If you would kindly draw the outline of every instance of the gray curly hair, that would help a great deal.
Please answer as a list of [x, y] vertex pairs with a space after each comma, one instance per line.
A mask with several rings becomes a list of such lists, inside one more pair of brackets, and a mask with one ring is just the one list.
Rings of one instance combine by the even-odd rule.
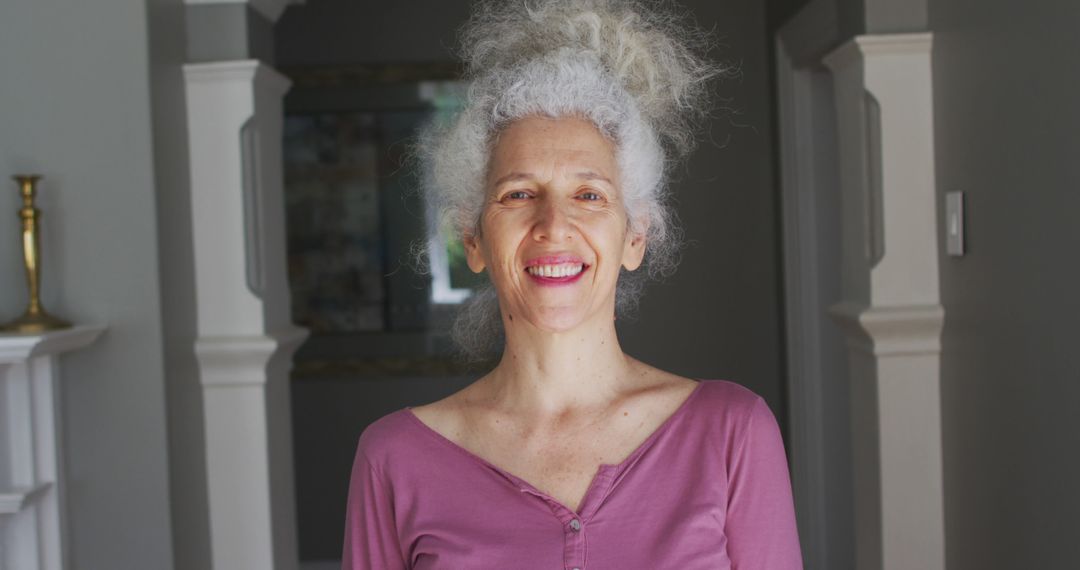
[[[470, 83], [463, 108], [453, 121], [434, 123], [422, 134], [419, 149], [426, 176], [424, 191], [435, 232], [479, 235], [489, 157], [498, 134], [514, 121], [528, 116], [579, 117], [590, 121], [616, 145], [622, 195], [632, 232], [646, 233], [645, 271], [621, 272], [616, 296], [618, 314], [634, 310], [647, 278], [660, 278], [674, 271], [681, 235], [668, 202], [667, 180], [672, 168], [693, 149], [696, 128], [708, 114], [708, 82], [726, 70], [698, 55], [708, 47], [707, 34], [682, 23], [684, 16], [669, 5], [662, 11], [635, 0], [481, 0], [462, 32], [465, 77]], [[463, 305], [451, 335], [466, 357], [477, 360], [487, 357], [500, 345], [503, 329], [496, 295], [490, 284]]]

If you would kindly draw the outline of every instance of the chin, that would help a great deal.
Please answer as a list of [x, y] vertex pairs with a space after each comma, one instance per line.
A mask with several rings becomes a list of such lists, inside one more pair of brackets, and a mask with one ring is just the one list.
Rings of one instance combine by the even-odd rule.
[[545, 332], [552, 333], [563, 333], [572, 331], [587, 323], [589, 319], [587, 315], [582, 314], [580, 311], [572, 309], [551, 309], [532, 314], [528, 320], [535, 327]]

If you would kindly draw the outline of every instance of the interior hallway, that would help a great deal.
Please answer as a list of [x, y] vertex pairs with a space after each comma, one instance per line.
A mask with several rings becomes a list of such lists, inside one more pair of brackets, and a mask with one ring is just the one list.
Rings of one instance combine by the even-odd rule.
[[[1074, 74], [1079, 6], [1066, 2], [1013, 3], [1002, 0], [736, 0], [685, 2], [702, 26], [716, 30], [722, 40], [716, 56], [739, 63], [742, 75], [721, 85], [727, 108], [679, 180], [679, 212], [691, 243], [675, 276], [647, 293], [638, 319], [621, 332], [628, 351], [649, 362], [689, 376], [736, 379], [763, 395], [786, 428], [790, 447], [802, 435], [792, 413], [786, 297], [784, 208], [775, 37], [801, 13], [825, 6], [836, 16], [831, 50], [856, 37], [931, 32], [935, 232], [938, 301], [944, 316], [938, 367], [942, 502], [942, 566], [952, 569], [1069, 568], [1080, 555], [1077, 524], [1080, 428], [1080, 363], [1075, 346], [1080, 274], [1072, 250], [1080, 236], [1068, 217], [1079, 210], [1074, 150], [1078, 148], [1080, 81]], [[289, 368], [288, 312], [284, 255], [274, 261], [263, 299], [243, 328], [207, 330], [205, 268], [197, 164], [208, 151], [198, 137], [185, 64], [243, 60], [286, 71], [309, 65], [442, 64], [452, 61], [453, 29], [467, 14], [466, 0], [412, 4], [266, 0], [228, 2], [7, 0], [0, 9], [0, 176], [42, 171], [44, 303], [53, 311], [79, 324], [104, 325], [102, 337], [59, 358], [59, 404], [66, 496], [68, 568], [228, 568], [214, 558], [213, 501], [220, 426], [207, 388], [206, 351], [195, 353], [198, 339], [269, 338], [266, 369], [279, 375]], [[270, 509], [267, 555], [283, 570], [331, 559], [340, 541], [338, 512], [353, 442], [366, 421], [397, 407], [438, 398], [467, 375], [417, 373], [356, 378], [307, 376], [291, 383], [292, 425], [281, 424], [289, 383], [268, 383], [267, 464], [268, 487], [296, 494]], [[852, 434], [878, 429], [852, 420], [846, 376], [823, 385], [823, 481], [817, 505], [828, 532], [802, 531], [810, 568], [893, 568], [857, 562]], [[15, 186], [0, 192], [0, 321], [15, 317], [26, 303], [17, 228]], [[945, 192], [966, 192], [966, 254], [953, 258], [945, 252]], [[412, 341], [391, 335], [371, 350], [393, 353]], [[243, 251], [242, 221], [222, 238]], [[260, 88], [275, 88], [270, 71], [255, 71]], [[1, 461], [0, 488], [17, 467]], [[0, 378], [16, 369], [0, 363]], [[248, 290], [240, 273], [236, 291]], [[829, 77], [824, 63], [810, 66]], [[239, 147], [232, 137], [221, 148]]]

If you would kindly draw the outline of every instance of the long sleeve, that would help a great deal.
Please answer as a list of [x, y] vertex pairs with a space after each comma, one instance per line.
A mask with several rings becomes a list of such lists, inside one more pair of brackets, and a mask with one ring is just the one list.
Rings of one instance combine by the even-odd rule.
[[357, 453], [352, 471], [347, 502], [346, 525], [342, 563], [343, 570], [404, 570], [407, 566], [403, 559], [398, 538], [389, 488], [360, 449]]
[[784, 447], [775, 418], [763, 400], [758, 398], [751, 410], [741, 445], [737, 445], [732, 456], [729, 485], [729, 502], [725, 530], [733, 570], [802, 570], [802, 563], [795, 519], [791, 487]]

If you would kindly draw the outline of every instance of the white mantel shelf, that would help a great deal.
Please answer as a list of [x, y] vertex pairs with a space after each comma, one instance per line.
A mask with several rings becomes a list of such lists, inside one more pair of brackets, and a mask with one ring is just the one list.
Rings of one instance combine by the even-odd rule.
[[19, 488], [7, 489], [0, 491], [0, 515], [10, 515], [15, 514], [25, 509], [28, 504], [32, 502], [45, 491], [51, 487], [51, 483], [43, 483], [36, 486], [27, 488]]
[[66, 566], [62, 428], [60, 424], [59, 379], [59, 355], [91, 345], [107, 328], [101, 325], [81, 325], [67, 329], [38, 334], [0, 334], [0, 570], [63, 570]]
[[25, 361], [35, 356], [49, 354], [58, 354], [77, 349], [90, 344], [101, 334], [105, 331], [106, 327], [102, 325], [79, 325], [68, 329], [53, 331], [41, 334], [22, 334], [0, 333], [0, 363], [11, 363]]

